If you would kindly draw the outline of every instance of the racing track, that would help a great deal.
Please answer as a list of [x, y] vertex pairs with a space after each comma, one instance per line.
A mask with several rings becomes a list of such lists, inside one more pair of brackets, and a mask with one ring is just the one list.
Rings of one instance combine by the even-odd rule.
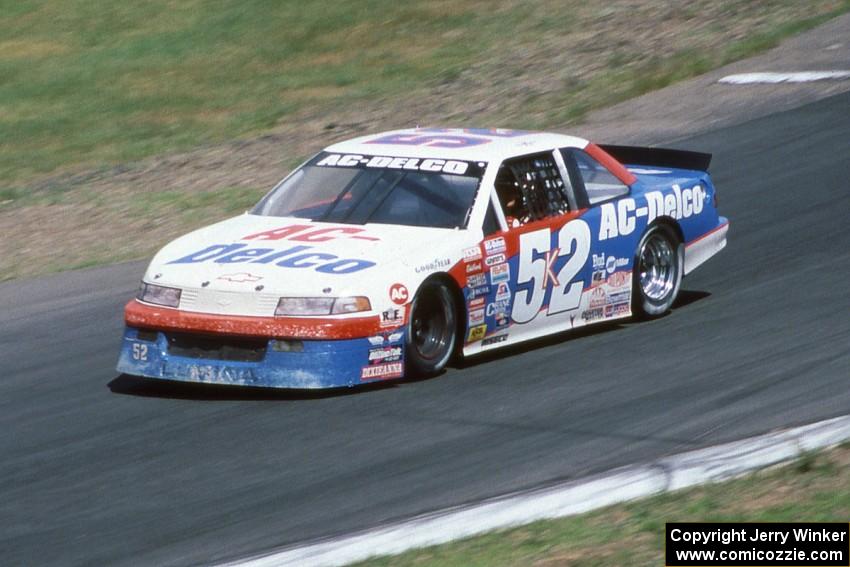
[[122, 303], [133, 294], [143, 267], [136, 263], [0, 285], [0, 565], [182, 565], [230, 559], [310, 538], [369, 527], [380, 522], [702, 446], [850, 412], [850, 247], [848, 178], [850, 174], [850, 93], [798, 109], [680, 142], [677, 146], [714, 152], [713, 175], [719, 191], [721, 212], [732, 219], [729, 248], [686, 280], [685, 299], [669, 317], [541, 343], [425, 381], [343, 395], [307, 396], [187, 387], [117, 378], [114, 368], [120, 337]]

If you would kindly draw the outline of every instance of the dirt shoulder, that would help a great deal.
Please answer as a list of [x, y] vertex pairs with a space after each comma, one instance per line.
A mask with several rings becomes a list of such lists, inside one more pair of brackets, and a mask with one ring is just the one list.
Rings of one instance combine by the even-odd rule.
[[587, 138], [628, 143], [658, 144], [671, 142], [700, 133], [798, 107], [832, 95], [850, 90], [850, 80], [768, 84], [734, 85], [717, 83], [720, 78], [738, 73], [850, 70], [850, 14], [839, 17], [819, 27], [787, 40], [766, 53], [727, 65], [699, 76], [605, 109], [594, 111], [574, 130]]
[[[597, 80], [591, 62], [579, 69], [566, 60], [557, 41], [544, 43], [536, 53], [517, 53], [509, 68], [511, 80], [499, 82], [497, 75], [507, 70], [489, 61], [466, 71], [450, 84], [436, 84], [425, 95], [406, 100], [404, 108], [383, 99], [359, 108], [339, 109], [330, 116], [319, 110], [299, 113], [266, 135], [106, 169], [66, 173], [35, 181], [26, 189], [34, 195], [31, 203], [0, 209], [0, 280], [147, 257], [163, 243], [194, 228], [245, 210], [304, 156], [333, 141], [366, 132], [411, 125], [411, 120], [423, 124], [522, 127], [545, 124], [546, 130], [565, 131], [599, 141], [655, 144], [673, 141], [695, 133], [797, 106], [850, 89], [850, 81], [744, 86], [718, 85], [719, 77], [739, 72], [838, 69], [850, 68], [850, 14], [846, 14], [791, 39], [760, 56], [743, 60], [605, 109], [587, 113], [579, 124], [569, 112], [549, 113], [544, 106], [549, 92], [570, 87], [568, 81]], [[636, 38], [626, 49], [660, 49], [665, 41], [677, 46], [687, 40], [687, 28], [694, 20], [670, 8], [668, 27], [641, 23], [633, 31]], [[614, 10], [607, 19], [601, 18], [595, 45], [611, 45], [611, 49], [596, 49], [585, 61], [602, 60], [616, 66], [620, 56], [615, 38], [627, 28], [627, 12]], [[764, 23], [755, 19], [711, 38], [704, 50], [721, 49], [717, 42], [739, 40]], [[625, 57], [623, 68], [652, 69]], [[519, 96], [528, 90], [540, 93], [538, 99]], [[606, 81], [616, 80], [617, 75], [608, 74]]]

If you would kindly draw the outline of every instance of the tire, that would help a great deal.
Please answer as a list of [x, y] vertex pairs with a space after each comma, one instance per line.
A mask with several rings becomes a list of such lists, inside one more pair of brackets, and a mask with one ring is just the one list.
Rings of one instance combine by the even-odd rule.
[[457, 337], [457, 313], [455, 295], [447, 285], [437, 280], [423, 282], [412, 303], [405, 348], [407, 374], [411, 377], [423, 377], [432, 376], [442, 371], [451, 359], [456, 347]]
[[633, 280], [633, 312], [640, 318], [657, 318], [668, 312], [677, 298], [681, 287], [684, 265], [684, 245], [672, 229], [666, 225], [660, 224], [651, 227], [642, 237], [635, 253]]

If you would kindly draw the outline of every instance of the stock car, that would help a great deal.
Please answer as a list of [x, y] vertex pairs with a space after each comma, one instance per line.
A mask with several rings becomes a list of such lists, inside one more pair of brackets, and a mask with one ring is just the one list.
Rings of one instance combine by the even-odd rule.
[[568, 135], [511, 130], [414, 128], [365, 136], [331, 145], [294, 170], [247, 213], [189, 233], [165, 246], [151, 261], [136, 297], [125, 306], [125, 330], [117, 369], [124, 374], [167, 380], [297, 389], [347, 387], [373, 382], [440, 373], [454, 357], [466, 357], [586, 325], [635, 316], [653, 319], [670, 310], [685, 276], [725, 247], [729, 221], [718, 214], [716, 192], [707, 170], [711, 155], [692, 151], [596, 144]]

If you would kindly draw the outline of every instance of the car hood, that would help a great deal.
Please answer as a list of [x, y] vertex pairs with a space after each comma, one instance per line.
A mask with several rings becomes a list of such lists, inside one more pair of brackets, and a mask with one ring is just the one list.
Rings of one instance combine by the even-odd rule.
[[[400, 283], [413, 291], [429, 273], [448, 270], [460, 260], [463, 247], [476, 244], [477, 240], [466, 231], [392, 225], [350, 225], [316, 222], [295, 218], [268, 217], [246, 214], [198, 230], [169, 243], [154, 257], [144, 277], [145, 282], [184, 289], [180, 307], [196, 311], [268, 315], [280, 296], [305, 297], [361, 295], [369, 296], [375, 311], [389, 302], [389, 288]], [[242, 305], [234, 296], [254, 295], [253, 307]], [[205, 300], [196, 305], [191, 300], [196, 295]]]

